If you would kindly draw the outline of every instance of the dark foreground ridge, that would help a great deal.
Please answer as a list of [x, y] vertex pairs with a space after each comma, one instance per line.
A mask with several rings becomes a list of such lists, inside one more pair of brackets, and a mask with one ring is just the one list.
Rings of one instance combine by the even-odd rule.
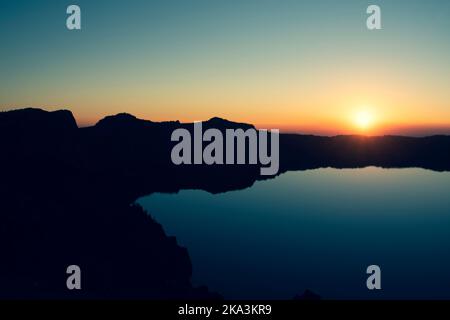
[[[206, 287], [194, 288], [190, 281], [192, 267], [187, 250], [177, 245], [175, 238], [166, 236], [161, 226], [138, 206], [131, 204], [141, 196], [156, 192], [177, 192], [184, 188], [201, 189], [214, 193], [246, 188], [261, 178], [258, 165], [222, 166], [176, 166], [171, 163], [170, 153], [174, 143], [170, 141], [171, 134], [177, 127], [192, 130], [192, 125], [178, 122], [155, 122], [140, 120], [128, 114], [121, 114], [103, 119], [93, 127], [78, 128], [70, 111], [47, 112], [39, 109], [26, 109], [0, 113], [1, 158], [2, 177], [0, 181], [0, 248], [2, 256], [0, 266], [0, 298], [115, 298], [186, 299], [218, 299], [219, 295], [208, 291]], [[387, 168], [416, 167], [442, 171], [450, 171], [450, 136], [435, 136], [426, 138], [341, 136], [329, 137], [284, 134], [280, 136], [280, 172], [326, 167], [347, 168], [378, 166]], [[83, 290], [75, 292], [66, 289], [66, 267], [73, 264], [80, 265], [82, 272]], [[251, 128], [251, 125], [231, 122], [218, 118], [213, 118], [203, 124], [204, 129]]]

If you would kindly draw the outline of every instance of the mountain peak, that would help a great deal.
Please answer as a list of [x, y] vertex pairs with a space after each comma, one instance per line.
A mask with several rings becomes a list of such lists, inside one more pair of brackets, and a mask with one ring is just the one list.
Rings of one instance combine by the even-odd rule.
[[233, 129], [240, 128], [245, 129], [254, 128], [254, 126], [250, 124], [236, 122], [230, 121], [229, 120], [218, 117], [214, 117], [205, 122], [205, 124], [211, 127], [226, 128]]
[[42, 131], [62, 131], [73, 130], [78, 128], [76, 121], [72, 113], [68, 110], [47, 111], [37, 108], [23, 108], [25, 109], [20, 109], [3, 112], [0, 112], [0, 126], [2, 129], [9, 128], [21, 130], [24, 129], [33, 130], [37, 132]]
[[150, 124], [154, 123], [152, 121], [139, 119], [133, 115], [132, 115], [128, 113], [120, 113], [112, 116], [108, 116], [100, 120], [95, 126], [98, 127], [113, 127], [111, 128], [126, 127], [139, 125], [146, 124]]

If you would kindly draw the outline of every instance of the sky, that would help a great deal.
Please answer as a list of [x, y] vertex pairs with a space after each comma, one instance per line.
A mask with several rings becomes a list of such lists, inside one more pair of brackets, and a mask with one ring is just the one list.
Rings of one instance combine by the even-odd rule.
[[[80, 126], [92, 125], [105, 116], [123, 112], [154, 121], [172, 120], [189, 121], [205, 120], [215, 116], [255, 124], [261, 128], [328, 135], [357, 133], [423, 135], [450, 132], [450, 1], [446, 0], [307, 0], [133, 0], [127, 1], [105, 0], [28, 0], [0, 1], [0, 111], [36, 106], [47, 110], [68, 109], [73, 112]], [[81, 7], [82, 30], [70, 31], [66, 28], [66, 8], [73, 3]], [[380, 6], [382, 14], [382, 30], [369, 31], [366, 26], [367, 8], [371, 3]]]

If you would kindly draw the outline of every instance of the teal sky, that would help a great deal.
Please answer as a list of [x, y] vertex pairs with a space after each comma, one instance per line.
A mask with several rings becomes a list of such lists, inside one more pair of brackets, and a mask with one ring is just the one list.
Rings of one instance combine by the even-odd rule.
[[[65, 108], [72, 110], [81, 125], [92, 124], [105, 115], [126, 111], [141, 117], [155, 120], [178, 119], [185, 121], [204, 119], [215, 116], [296, 130], [330, 133], [353, 131], [347, 120], [359, 108], [369, 108], [378, 118], [379, 132], [414, 127], [444, 129], [450, 122], [450, 1], [384, 0], [317, 0], [313, 1], [287, 0], [149, 0], [115, 1], [111, 0], [79, 1], [0, 1], [0, 110], [34, 106], [51, 110]], [[77, 3], [82, 9], [82, 31], [68, 31], [65, 26], [66, 7]], [[383, 30], [370, 32], [366, 27], [366, 8], [370, 3], [381, 6]]]

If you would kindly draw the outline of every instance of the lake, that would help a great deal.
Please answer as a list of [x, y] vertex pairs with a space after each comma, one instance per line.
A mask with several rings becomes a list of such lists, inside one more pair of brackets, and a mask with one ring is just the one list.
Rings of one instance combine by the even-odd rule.
[[[210, 290], [218, 292], [228, 299], [291, 299], [309, 289], [327, 299], [433, 299], [450, 298], [450, 173], [415, 169], [385, 169], [369, 167], [361, 169], [322, 169], [284, 173], [274, 179], [256, 182], [251, 188], [214, 195], [200, 190], [184, 190], [176, 194], [153, 194], [137, 200], [163, 227], [167, 234], [176, 237], [179, 244], [187, 248], [192, 261], [194, 285], [207, 285]], [[382, 290], [369, 291], [366, 286], [366, 268], [371, 264], [380, 265]]]

